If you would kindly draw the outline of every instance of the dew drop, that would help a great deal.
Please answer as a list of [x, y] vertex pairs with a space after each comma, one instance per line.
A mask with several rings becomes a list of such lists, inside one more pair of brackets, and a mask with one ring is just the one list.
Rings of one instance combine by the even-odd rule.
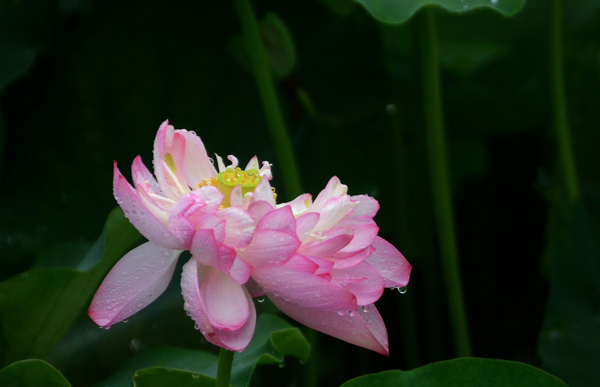
[[404, 287], [399, 287], [398, 290], [400, 294], [405, 294], [407, 292], [407, 288], [406, 286]]
[[339, 311], [336, 313], [340, 316], [344, 315], [344, 312], [340, 311]]
[[199, 378], [199, 374], [193, 373], [192, 376], [193, 379], [195, 379]]
[[262, 297], [257, 297], [257, 301], [260, 303], [264, 302], [265, 301], [265, 297], [264, 296]]
[[130, 320], [126, 319], [125, 319], [121, 322], [126, 323]]

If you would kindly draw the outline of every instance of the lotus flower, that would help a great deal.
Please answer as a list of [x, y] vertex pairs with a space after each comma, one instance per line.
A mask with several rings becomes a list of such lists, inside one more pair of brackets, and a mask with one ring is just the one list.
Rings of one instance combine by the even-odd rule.
[[[100, 326], [107, 327], [136, 313], [154, 301], [166, 288], [172, 276], [180, 253], [189, 249], [193, 258], [183, 266], [182, 289], [186, 309], [208, 340], [227, 349], [239, 351], [244, 349], [252, 337], [256, 320], [256, 312], [249, 292], [244, 285], [248, 280], [252, 269], [249, 263], [272, 255], [280, 259], [288, 259], [301, 243], [296, 236], [266, 229], [256, 229], [252, 214], [241, 207], [257, 209], [264, 203], [274, 203], [274, 194], [268, 181], [271, 177], [270, 166], [266, 161], [261, 169], [255, 156], [244, 170], [239, 169], [236, 157], [228, 156], [232, 164], [226, 168], [221, 158], [217, 156], [220, 173], [216, 171], [199, 137], [185, 130], [176, 130], [166, 122], [160, 127], [155, 140], [154, 155], [155, 179], [138, 156], [132, 164], [133, 188], [114, 164], [114, 196], [129, 220], [149, 241], [129, 252], [111, 270], [93, 298], [88, 314]], [[247, 249], [244, 261], [237, 256], [237, 249]]]
[[383, 354], [388, 354], [387, 333], [383, 322], [373, 303], [379, 299], [385, 287], [403, 287], [408, 283], [411, 267], [398, 250], [377, 235], [378, 228], [373, 219], [379, 208], [377, 201], [367, 196], [348, 196], [346, 186], [334, 176], [313, 203], [311, 195], [304, 194], [290, 202], [277, 205], [269, 181], [272, 177], [268, 161], [260, 168], [256, 157], [252, 158], [245, 169], [241, 170], [235, 157], [229, 156], [231, 164], [227, 167], [217, 155], [218, 173], [209, 158], [201, 141], [194, 133], [176, 129], [164, 122], [157, 133], [154, 150], [155, 179], [138, 157], [132, 162], [133, 188], [114, 164], [114, 194], [129, 220], [149, 241], [126, 254], [112, 269], [96, 293], [88, 312], [97, 325], [106, 327], [123, 320], [150, 304], [165, 290], [173, 274], [177, 259], [182, 251], [189, 250], [193, 256], [183, 267], [181, 283], [185, 309], [208, 340], [216, 345], [235, 351], [242, 351], [252, 338], [257, 315], [251, 298], [267, 295], [279, 309], [296, 320], [319, 331]]

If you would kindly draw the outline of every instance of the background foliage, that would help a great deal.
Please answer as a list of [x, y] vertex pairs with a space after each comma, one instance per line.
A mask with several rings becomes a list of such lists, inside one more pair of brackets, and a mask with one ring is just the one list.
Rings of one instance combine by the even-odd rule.
[[[240, 37], [240, 26], [231, 2], [44, 0], [0, 0], [0, 258], [0, 366], [31, 357], [44, 358], [62, 373], [72, 386], [99, 385], [132, 361], [169, 347], [212, 351], [184, 313], [177, 277], [155, 304], [108, 331], [96, 328], [80, 305], [53, 325], [45, 325], [49, 297], [72, 307], [70, 291], [86, 306], [98, 281], [122, 253], [141, 240], [117, 212], [106, 223], [115, 222], [119, 240], [103, 247], [110, 236], [104, 221], [115, 205], [111, 185], [112, 161], [117, 160], [124, 172], [137, 153], [151, 167], [151, 147], [158, 125], [167, 118], [177, 127], [196, 131], [211, 153], [232, 154], [245, 161], [255, 154], [273, 163], [277, 193], [286, 198], [274, 149]], [[510, 19], [487, 6], [458, 14], [436, 7], [451, 179], [464, 290], [474, 356], [525, 362], [548, 371], [572, 386], [592, 386], [599, 376], [592, 360], [600, 358], [600, 274], [598, 193], [600, 98], [600, 3], [590, 0], [564, 1], [565, 74], [574, 152], [585, 199], [573, 208], [565, 199], [558, 167], [548, 71], [548, 2], [530, 1]], [[280, 1], [254, 1], [277, 82], [277, 89], [306, 191], [316, 195], [332, 175], [338, 175], [353, 194], [366, 193], [380, 200], [379, 233], [397, 246], [414, 266], [407, 294], [387, 291], [378, 304], [389, 331], [391, 355], [388, 359], [324, 336], [319, 344], [321, 385], [337, 385], [362, 374], [393, 369], [407, 369], [454, 357], [434, 229], [423, 126], [417, 36], [413, 20], [397, 26], [380, 24], [362, 5], [346, 0]], [[252, 380], [262, 383], [301, 380], [303, 367], [295, 357], [283, 363], [284, 367], [259, 367]], [[14, 340], [33, 338], [25, 332], [43, 329], [45, 344], [13, 344]], [[257, 305], [260, 311], [278, 312], [267, 302]], [[55, 371], [45, 369], [48, 377], [63, 385]], [[47, 367], [35, 362], [26, 367]]]

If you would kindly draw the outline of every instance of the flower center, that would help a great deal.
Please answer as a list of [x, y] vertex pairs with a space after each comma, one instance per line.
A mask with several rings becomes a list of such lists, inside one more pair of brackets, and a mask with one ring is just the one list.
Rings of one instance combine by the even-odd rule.
[[228, 168], [224, 171], [219, 173], [217, 178], [218, 182], [218, 188], [225, 196], [222, 203], [224, 207], [230, 207], [230, 195], [232, 191], [236, 186], [240, 185], [242, 190], [242, 196], [249, 192], [253, 192], [257, 185], [261, 183], [262, 179], [258, 170], [252, 169], [245, 171], [238, 168]]

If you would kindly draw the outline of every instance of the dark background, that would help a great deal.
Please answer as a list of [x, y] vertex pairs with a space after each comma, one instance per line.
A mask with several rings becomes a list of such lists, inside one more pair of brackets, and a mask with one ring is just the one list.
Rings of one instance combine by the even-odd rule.
[[[24, 0], [1, 2], [0, 53], [1, 130], [0, 134], [0, 281], [31, 268], [37, 255], [58, 243], [68, 242], [76, 255], [88, 248], [101, 232], [106, 216], [116, 204], [112, 195], [112, 162], [116, 159], [125, 175], [136, 154], [150, 167], [153, 139], [162, 120], [198, 133], [210, 153], [235, 154], [243, 165], [253, 154], [274, 164], [274, 185], [283, 199], [287, 199], [281, 180], [286, 173], [278, 165], [254, 79], [236, 41], [240, 26], [231, 2], [115, 1], [61, 1]], [[254, 1], [259, 19], [272, 10], [285, 22], [294, 42], [296, 57], [292, 71], [277, 79], [277, 88], [305, 190], [315, 196], [334, 174], [355, 194], [367, 193], [380, 201], [379, 233], [402, 251], [414, 267], [407, 294], [387, 290], [377, 305], [387, 323], [391, 356], [387, 358], [321, 335], [319, 347], [322, 385], [337, 385], [359, 374], [397, 368], [406, 369], [454, 357], [433, 216], [423, 124], [422, 101], [416, 30], [412, 21], [397, 27], [379, 25], [362, 7], [322, 1], [287, 2]], [[548, 56], [548, 11], [543, 1], [528, 1], [523, 10], [511, 19], [486, 9], [458, 15], [436, 10], [441, 53], [443, 93], [452, 188], [461, 270], [474, 356], [514, 360], [545, 367], [537, 349], [544, 320], [551, 279], [548, 246], [555, 224], [551, 220], [563, 205], [550, 94]], [[98, 330], [85, 314], [48, 358], [75, 385], [91, 385], [116, 371], [122, 361], [159, 344], [196, 348], [210, 348], [184, 314], [176, 277], [169, 291], [150, 308], [108, 331]], [[598, 182], [600, 93], [600, 5], [593, 1], [565, 2], [565, 77], [575, 157], [582, 188]], [[289, 363], [282, 371], [273, 366], [255, 377], [300, 381], [303, 366]]]

